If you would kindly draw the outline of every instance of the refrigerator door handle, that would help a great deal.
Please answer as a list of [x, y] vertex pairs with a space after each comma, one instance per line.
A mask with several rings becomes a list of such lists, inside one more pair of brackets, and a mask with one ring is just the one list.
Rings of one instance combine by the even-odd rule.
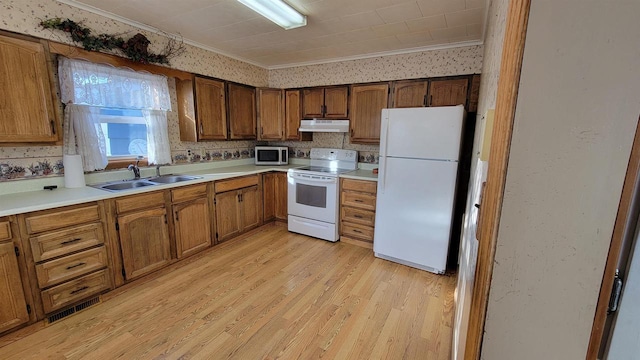
[[379, 163], [379, 173], [383, 176], [380, 180], [379, 189], [380, 194], [385, 192], [386, 174], [387, 146], [389, 129], [389, 121], [388, 114], [383, 114], [383, 123], [384, 127], [382, 130], [384, 135], [384, 139], [381, 139], [381, 147], [380, 151], [381, 151]]

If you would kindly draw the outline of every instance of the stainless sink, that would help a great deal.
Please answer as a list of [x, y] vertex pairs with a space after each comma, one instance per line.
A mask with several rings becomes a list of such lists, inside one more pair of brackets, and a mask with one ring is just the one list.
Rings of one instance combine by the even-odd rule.
[[168, 184], [186, 181], [198, 179], [202, 178], [197, 176], [181, 175], [164, 175], [157, 177], [149, 178], [148, 181], [155, 183]]
[[106, 183], [107, 184], [94, 185], [93, 187], [109, 191], [118, 191], [134, 189], [142, 187], [158, 185], [155, 183], [153, 183], [146, 180], [134, 180], [132, 181], [126, 181]]

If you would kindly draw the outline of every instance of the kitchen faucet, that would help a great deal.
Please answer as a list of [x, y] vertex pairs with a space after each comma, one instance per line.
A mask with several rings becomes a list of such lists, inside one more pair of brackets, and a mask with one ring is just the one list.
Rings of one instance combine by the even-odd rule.
[[137, 157], [136, 160], [135, 165], [131, 164], [129, 164], [128, 169], [129, 171], [133, 171], [134, 175], [134, 180], [140, 179], [140, 170], [138, 164], [142, 157]]

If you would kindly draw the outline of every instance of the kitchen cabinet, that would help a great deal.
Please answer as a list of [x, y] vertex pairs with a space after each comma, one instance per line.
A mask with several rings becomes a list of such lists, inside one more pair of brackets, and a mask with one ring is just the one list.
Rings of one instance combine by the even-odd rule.
[[378, 144], [380, 140], [381, 110], [388, 107], [389, 83], [378, 83], [380, 84], [357, 85], [353, 85], [351, 89], [351, 106], [350, 135], [351, 143], [370, 144]]
[[2, 96], [0, 103], [0, 144], [7, 143], [48, 143], [57, 142], [60, 138], [60, 123], [57, 119], [57, 112], [54, 107], [57, 101], [52, 90], [52, 81], [48, 61], [48, 53], [43, 42], [5, 36], [0, 35], [0, 58], [2, 62], [0, 69], [0, 92]]
[[115, 199], [115, 207], [117, 212], [116, 225], [121, 251], [125, 279], [130, 280], [147, 274], [168, 265], [171, 260], [170, 249], [170, 241], [168, 227], [167, 214], [165, 206], [165, 200], [163, 192], [154, 192]]
[[256, 133], [256, 93], [255, 88], [238, 84], [228, 83], [228, 108], [229, 130], [229, 140], [254, 140], [257, 138]]
[[391, 103], [393, 108], [422, 107], [427, 105], [427, 98], [428, 80], [404, 80], [402, 81], [395, 81], [393, 84], [392, 99]]
[[341, 224], [340, 228], [341, 240], [363, 246], [372, 248], [375, 222], [375, 211], [377, 183], [374, 181], [358, 180], [341, 178], [340, 214]]
[[263, 216], [262, 201], [262, 188], [261, 190], [258, 174], [249, 176], [218, 181], [214, 184], [215, 193], [216, 231], [216, 241], [222, 242], [254, 228], [258, 226], [262, 223]]
[[[226, 102], [225, 83], [221, 81], [199, 77], [195, 77], [195, 107], [197, 131], [197, 140], [227, 140], [227, 125]], [[180, 96], [180, 103], [188, 100], [188, 83], [187, 83], [178, 94], [186, 93], [187, 95]], [[181, 131], [181, 140], [192, 141], [187, 135], [182, 139], [183, 136]], [[185, 134], [190, 133], [185, 130]]]
[[14, 242], [14, 237], [17, 232], [15, 226], [12, 230], [12, 225], [8, 218], [0, 219], [0, 280], [0, 310], [0, 333], [12, 329], [29, 322], [30, 318], [29, 310], [30, 306], [25, 297], [25, 286], [24, 288], [21, 272], [21, 266], [18, 259], [20, 253], [20, 249]]
[[432, 80], [429, 81], [429, 99], [428, 106], [448, 106], [461, 105], [467, 106], [467, 93], [469, 81], [469, 77], [465, 77], [454, 79]]
[[480, 82], [481, 78], [479, 74], [472, 75], [471, 83], [471, 87], [469, 95], [469, 106], [467, 111], [471, 113], [477, 112], [477, 110], [479, 99]]
[[287, 172], [272, 172], [263, 174], [263, 206], [264, 220], [265, 222], [273, 220], [286, 221], [288, 216], [287, 205], [288, 190], [287, 187]]
[[28, 247], [25, 255], [30, 259], [30, 265], [33, 293], [40, 302], [36, 304], [36, 312], [39, 316], [53, 313], [86, 300], [112, 288], [110, 261], [105, 241], [104, 230], [102, 221], [104, 212], [102, 203], [91, 202], [79, 205], [29, 213], [19, 216], [24, 225]]
[[285, 124], [285, 111], [284, 90], [278, 89], [258, 89], [258, 98], [257, 100], [259, 129], [258, 136], [258, 140], [284, 140]]
[[194, 254], [211, 246], [212, 242], [212, 235], [210, 212], [207, 187], [207, 183], [178, 188], [171, 191], [172, 197], [172, 206], [176, 246], [176, 251], [178, 259]]
[[302, 106], [303, 112], [302, 117], [306, 119], [320, 118], [323, 119], [346, 119], [349, 115], [348, 110], [349, 86], [336, 86], [334, 87], [327, 87], [304, 89], [303, 94]]
[[299, 132], [298, 129], [300, 128], [302, 116], [302, 111], [301, 90], [285, 90], [285, 140], [311, 141], [313, 133], [309, 132]]

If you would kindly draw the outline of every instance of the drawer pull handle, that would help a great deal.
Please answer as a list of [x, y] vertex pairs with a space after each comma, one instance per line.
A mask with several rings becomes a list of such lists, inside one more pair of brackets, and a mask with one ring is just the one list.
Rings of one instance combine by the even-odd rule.
[[86, 263], [84, 262], [82, 262], [80, 263], [66, 267], [67, 271], [68, 270], [81, 266], [86, 265]]
[[362, 231], [355, 229], [353, 229], [353, 232], [358, 233], [362, 233]]
[[353, 201], [360, 203], [362, 203], [364, 201], [360, 199], [356, 199]]
[[352, 215], [356, 218], [361, 219], [364, 217], [360, 215], [355, 214], [357, 215]]
[[75, 243], [82, 240], [81, 238], [73, 238], [75, 239], [68, 240], [61, 243], [61, 245], [66, 245], [70, 244]]
[[71, 295], [72, 293], [72, 295], [83, 291], [88, 289], [90, 287], [86, 286], [84, 286], [80, 288], [70, 292]]

